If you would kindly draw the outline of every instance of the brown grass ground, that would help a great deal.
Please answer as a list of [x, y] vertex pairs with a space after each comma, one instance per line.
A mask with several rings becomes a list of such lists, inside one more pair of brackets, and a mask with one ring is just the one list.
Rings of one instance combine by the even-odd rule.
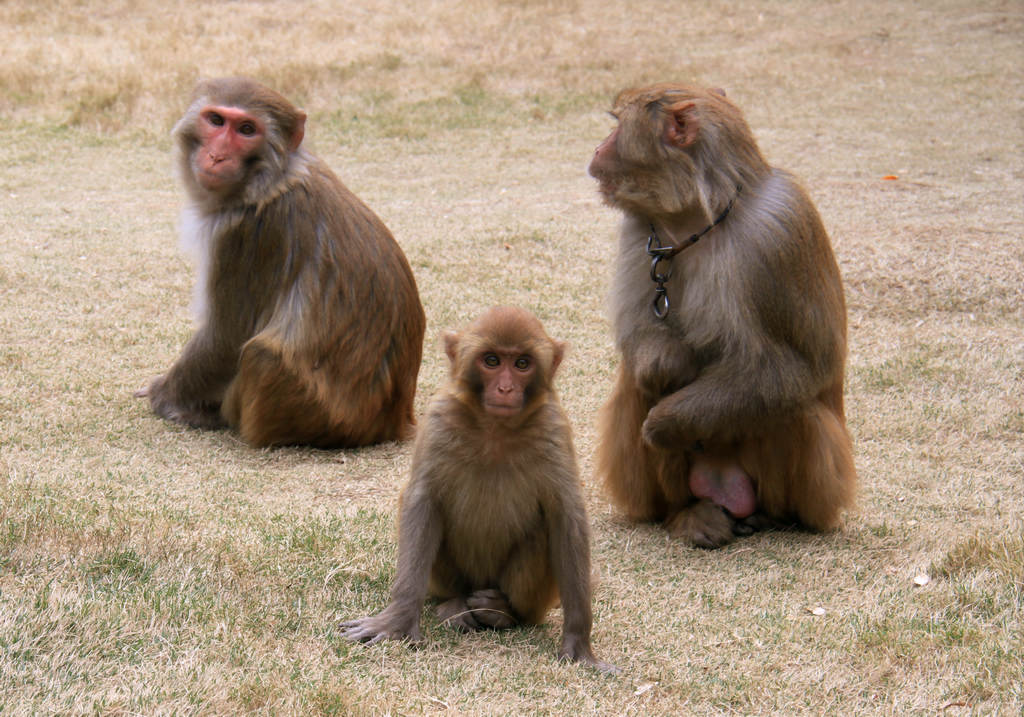
[[[863, 3], [642, 1], [231, 2], [223, 3], [10, 0], [0, 5], [0, 336], [0, 709], [6, 714], [547, 714], [1019, 714], [1024, 706], [1024, 291], [1024, 6], [1017, 0]], [[230, 434], [191, 431], [156, 419], [130, 392], [170, 365], [191, 330], [187, 310], [192, 271], [175, 246], [178, 191], [170, 171], [168, 131], [198, 76], [254, 74], [309, 110], [308, 141], [391, 227], [416, 271], [430, 326], [417, 404], [421, 407], [445, 374], [437, 336], [494, 303], [525, 304], [572, 346], [559, 386], [576, 431], [601, 580], [595, 598], [595, 646], [624, 672], [613, 678], [555, 661], [562, 616], [537, 629], [463, 637], [427, 621], [423, 648], [352, 646], [340, 639], [337, 622], [383, 606], [393, 573], [395, 500], [408, 468], [408, 443], [354, 451], [250, 450]], [[685, 548], [655, 526], [627, 524], [608, 504], [593, 481], [594, 420], [615, 364], [604, 308], [617, 216], [600, 205], [584, 166], [611, 124], [604, 112], [618, 88], [666, 78], [722, 86], [743, 107], [767, 157], [803, 176], [831, 232], [846, 282], [851, 332], [847, 409], [861, 478], [860, 502], [836, 534], [763, 533], [713, 553]]]

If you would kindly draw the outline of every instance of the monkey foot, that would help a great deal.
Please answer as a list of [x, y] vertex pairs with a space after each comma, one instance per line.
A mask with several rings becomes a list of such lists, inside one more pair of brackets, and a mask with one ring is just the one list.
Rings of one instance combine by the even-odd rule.
[[443, 623], [463, 631], [474, 631], [484, 629], [504, 629], [515, 626], [518, 622], [504, 594], [498, 589], [484, 589], [475, 592], [465, 598], [458, 597], [450, 599], [438, 605], [436, 611], [439, 618]]
[[664, 525], [671, 536], [686, 540], [696, 547], [709, 548], [716, 548], [731, 542], [734, 538], [733, 526], [734, 522], [722, 507], [709, 500], [703, 499], [670, 516]]
[[471, 611], [475, 620], [482, 626], [494, 629], [504, 629], [516, 626], [518, 622], [506, 597], [500, 590], [495, 589], [477, 590], [466, 599], [466, 604]]
[[771, 530], [781, 527], [781, 524], [776, 520], [761, 512], [755, 512], [744, 518], [735, 521], [733, 527], [734, 533], [738, 536], [748, 536], [760, 531]]
[[480, 625], [475, 619], [464, 598], [456, 597], [440, 603], [436, 608], [436, 613], [440, 621], [444, 624], [464, 632], [471, 632], [481, 629]]

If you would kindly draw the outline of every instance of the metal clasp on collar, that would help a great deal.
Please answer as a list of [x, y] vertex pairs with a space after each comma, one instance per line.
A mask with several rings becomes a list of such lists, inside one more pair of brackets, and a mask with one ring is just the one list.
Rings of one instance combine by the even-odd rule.
[[671, 268], [667, 268], [663, 273], [658, 271], [661, 261], [670, 262], [674, 253], [674, 247], [670, 246], [666, 247], [662, 246], [652, 223], [651, 228], [651, 233], [648, 238], [646, 250], [648, 255], [652, 257], [650, 273], [650, 277], [656, 284], [655, 295], [652, 305], [655, 316], [659, 319], [664, 319], [670, 308], [670, 303], [665, 284], [671, 277]]

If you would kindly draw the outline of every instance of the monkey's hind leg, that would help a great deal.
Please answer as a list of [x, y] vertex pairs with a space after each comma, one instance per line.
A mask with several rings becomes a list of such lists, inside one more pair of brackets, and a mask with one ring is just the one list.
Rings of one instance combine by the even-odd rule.
[[818, 402], [802, 416], [803, 447], [790, 491], [790, 501], [793, 511], [802, 524], [814, 530], [825, 531], [839, 527], [842, 521], [841, 510], [853, 504], [856, 488], [856, 474], [853, 461], [851, 440], [841, 419], [832, 410]]
[[796, 417], [746, 445], [742, 453], [741, 462], [747, 471], [758, 479], [758, 507], [769, 517], [784, 522], [796, 520], [804, 527], [817, 531], [827, 531], [840, 527], [842, 510], [852, 504], [856, 489], [856, 478], [850, 438], [842, 421], [832, 409], [819, 402], [814, 404]]
[[550, 559], [549, 543], [550, 537], [544, 527], [538, 526], [512, 549], [501, 571], [495, 592], [505, 598], [508, 613], [515, 618], [515, 624], [537, 625], [543, 622], [548, 611], [559, 602], [559, 587], [556, 581]]
[[238, 372], [227, 390], [221, 411], [226, 421], [238, 430], [244, 440], [257, 447], [299, 444], [320, 445], [328, 434], [329, 420], [327, 413], [319, 404], [307, 383], [282, 360], [280, 349], [259, 336], [252, 339], [243, 347]]

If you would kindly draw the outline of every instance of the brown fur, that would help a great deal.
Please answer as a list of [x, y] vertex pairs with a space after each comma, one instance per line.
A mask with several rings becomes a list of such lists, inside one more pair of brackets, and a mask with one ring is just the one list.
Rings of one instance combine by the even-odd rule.
[[[247, 79], [230, 78], [199, 83], [192, 105], [175, 128], [180, 173], [190, 199], [182, 218], [183, 241], [195, 245], [201, 271], [197, 292], [200, 325], [175, 364], [144, 391], [158, 415], [206, 429], [228, 423], [253, 445], [309, 444], [319, 446], [354, 446], [408, 437], [413, 423], [413, 403], [426, 323], [413, 276], [402, 251], [382, 221], [338, 180], [325, 164], [300, 148], [305, 116], [275, 92]], [[229, 192], [213, 194], [198, 183], [194, 169], [196, 153], [204, 151], [196, 125], [204, 107], [241, 107], [267, 124], [267, 137], [259, 154], [245, 158], [246, 175]]]
[[[614, 390], [601, 413], [597, 469], [613, 498], [632, 519], [665, 521], [671, 532], [698, 545], [713, 547], [732, 539], [732, 521], [719, 506], [695, 500], [689, 486], [689, 469], [702, 452], [736, 463], [753, 481], [760, 518], [797, 522], [819, 531], [834, 528], [853, 499], [856, 479], [842, 401], [846, 348], [846, 312], [840, 276], [827, 233], [808, 195], [788, 173], [767, 166], [739, 110], [719, 92], [666, 84], [621, 93], [614, 104], [619, 127], [597, 149], [590, 171], [600, 182], [605, 201], [625, 212], [611, 303], [616, 342], [623, 356]], [[678, 245], [719, 217], [731, 201], [735, 203], [723, 222], [671, 261], [672, 275], [666, 286], [671, 308], [663, 321], [652, 315], [651, 261], [645, 250], [652, 221], [663, 243]]]
[[[538, 320], [524, 310], [500, 307], [488, 311], [462, 333], [444, 337], [451, 364], [451, 379], [431, 401], [416, 438], [410, 480], [401, 497], [397, 574], [389, 606], [377, 615], [346, 623], [346, 638], [373, 643], [383, 639], [420, 639], [420, 611], [428, 594], [442, 601], [437, 612], [443, 620], [463, 630], [539, 623], [560, 598], [565, 618], [561, 657], [611, 668], [594, 657], [590, 644], [591, 608], [589, 527], [580, 491], [570, 427], [550, 383], [563, 352], [563, 345], [547, 336]], [[479, 357], [492, 352], [528, 357], [535, 368], [519, 414], [493, 416], [481, 402], [490, 377], [480, 375]]]

